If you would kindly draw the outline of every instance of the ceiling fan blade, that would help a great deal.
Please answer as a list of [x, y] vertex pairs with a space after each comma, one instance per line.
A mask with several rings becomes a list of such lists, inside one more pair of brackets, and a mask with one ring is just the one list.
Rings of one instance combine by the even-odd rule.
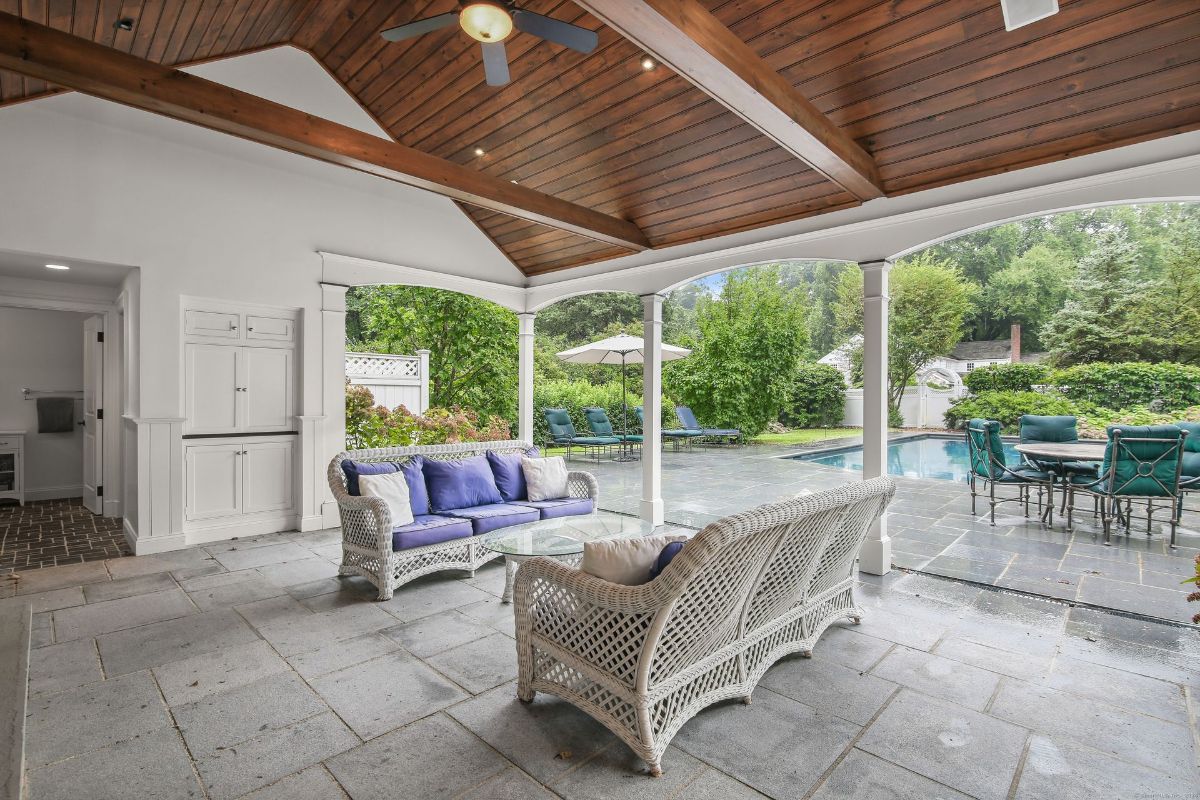
[[505, 45], [503, 41], [481, 43], [486, 80], [487, 84], [493, 86], [499, 86], [506, 85], [510, 80], [509, 68]]
[[408, 39], [459, 23], [459, 15], [456, 11], [447, 13], [411, 22], [407, 24], [382, 31], [381, 36], [387, 40], [393, 42]]
[[513, 12], [514, 25], [519, 30], [586, 54], [591, 52], [598, 45], [598, 34], [588, 29], [535, 13], [518, 9]]

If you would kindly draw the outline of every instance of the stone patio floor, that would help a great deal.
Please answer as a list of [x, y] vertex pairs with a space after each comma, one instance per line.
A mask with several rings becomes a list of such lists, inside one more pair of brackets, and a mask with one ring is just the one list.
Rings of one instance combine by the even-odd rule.
[[747, 798], [1200, 798], [1196, 718], [1200, 673], [1200, 632], [921, 575], [864, 576], [858, 592], [869, 613], [861, 626], [836, 625], [819, 641], [812, 659], [786, 658], [767, 673], [749, 706], [731, 702], [705, 710], [683, 728], [665, 757], [665, 777], [653, 780], [624, 744], [572, 706], [542, 694], [528, 707], [516, 702], [512, 608], [499, 603], [504, 569], [495, 561], [472, 578], [449, 573], [411, 583], [383, 604], [361, 578], [335, 579], [338, 531], [265, 536], [157, 556], [132, 557], [28, 572], [6, 585], [4, 604], [30, 601], [36, 611], [27, 724], [27, 763], [30, 800], [58, 798], [384, 798], [676, 798], [728, 800]]
[[[1104, 547], [1099, 522], [1089, 514], [1077, 514], [1075, 533], [1068, 533], [1059, 515], [1050, 529], [1019, 514], [1015, 503], [999, 506], [995, 528], [988, 523], [986, 498], [979, 499], [979, 517], [971, 516], [968, 486], [950, 481], [898, 477], [899, 490], [888, 514], [894, 566], [1178, 622], [1188, 622], [1200, 607], [1185, 601], [1189, 588], [1180, 582], [1194, 572], [1194, 558], [1200, 551], [1200, 495], [1189, 497], [1173, 551], [1166, 530], [1157, 525], [1151, 538], [1146, 536], [1144, 519], [1135, 521], [1133, 533], [1114, 535], [1111, 546]], [[726, 515], [802, 492], [819, 491], [858, 478], [860, 474], [781, 457], [813, 449], [748, 446], [664, 452], [662, 486], [667, 522], [697, 528]], [[572, 459], [572, 468], [593, 471], [601, 485], [601, 508], [638, 514], [641, 486], [641, 463], [594, 462]], [[839, 440], [835, 446], [845, 447], [848, 440]]]

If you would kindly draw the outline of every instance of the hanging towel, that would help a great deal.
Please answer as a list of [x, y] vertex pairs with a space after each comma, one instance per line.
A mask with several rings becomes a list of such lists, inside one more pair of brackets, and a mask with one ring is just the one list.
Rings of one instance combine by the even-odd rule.
[[38, 433], [74, 432], [74, 400], [68, 397], [42, 397], [36, 399], [38, 420]]

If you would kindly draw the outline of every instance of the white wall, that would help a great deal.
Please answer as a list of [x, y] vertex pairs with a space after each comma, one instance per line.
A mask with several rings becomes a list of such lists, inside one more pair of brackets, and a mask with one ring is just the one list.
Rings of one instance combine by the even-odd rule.
[[[140, 324], [135, 385], [126, 412], [148, 421], [182, 417], [180, 324], [183, 295], [302, 309], [300, 415], [324, 415], [321, 379], [321, 250], [329, 249], [440, 272], [458, 271], [512, 285], [523, 277], [452, 202], [418, 190], [78, 94], [67, 94], [0, 109], [0, 168], [4, 186], [0, 225], [0, 249], [140, 267], [136, 309]], [[309, 56], [291, 48], [279, 48], [192, 70], [327, 118], [370, 129], [366, 115]], [[177, 503], [180, 487], [171, 486], [172, 498], [152, 498], [159, 503]], [[170, 519], [152, 514], [142, 496], [143, 518]], [[139, 455], [139, 470], [155, 472]]]
[[25, 430], [25, 498], [33, 500], [80, 496], [82, 491], [82, 430], [78, 426], [70, 433], [38, 433], [36, 401], [24, 399], [21, 388], [62, 390], [82, 388], [83, 372], [82, 325], [88, 315], [80, 313], [0, 307], [0, 416], [0, 430]]

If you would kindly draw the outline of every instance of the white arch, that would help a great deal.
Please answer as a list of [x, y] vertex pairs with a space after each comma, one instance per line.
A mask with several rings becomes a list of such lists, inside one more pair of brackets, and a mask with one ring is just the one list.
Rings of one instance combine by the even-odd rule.
[[322, 261], [322, 282], [348, 286], [385, 285], [399, 284], [449, 290], [491, 301], [518, 313], [526, 312], [526, 288], [438, 272], [338, 254], [319, 251]]
[[927, 384], [930, 378], [937, 377], [944, 378], [944, 382], [948, 384], [953, 389], [958, 389], [964, 386], [961, 376], [955, 371], [940, 365], [933, 365], [920, 369], [917, 374], [917, 379], [920, 384]]

